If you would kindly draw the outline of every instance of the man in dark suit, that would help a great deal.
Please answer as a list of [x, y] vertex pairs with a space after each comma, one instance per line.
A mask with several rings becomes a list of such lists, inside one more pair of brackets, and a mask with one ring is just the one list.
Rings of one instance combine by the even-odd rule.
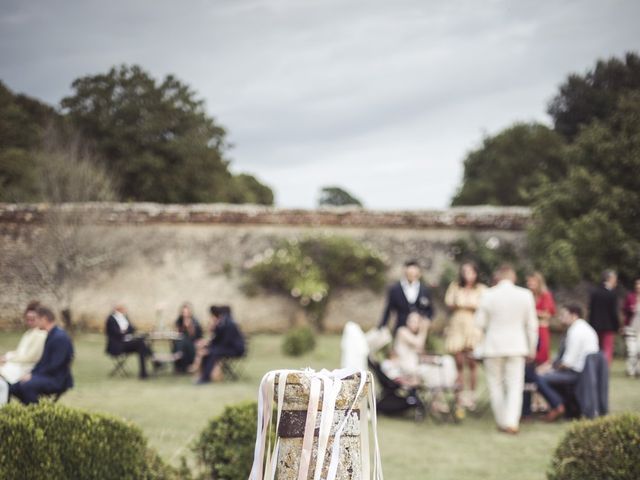
[[620, 327], [618, 308], [618, 301], [616, 292], [617, 282], [617, 273], [612, 270], [608, 270], [603, 273], [603, 280], [602, 284], [593, 290], [590, 296], [588, 322], [598, 334], [600, 347], [607, 359], [610, 366], [613, 356], [615, 334]]
[[110, 355], [115, 356], [130, 353], [137, 353], [139, 357], [139, 376], [142, 380], [148, 377], [146, 367], [146, 357], [153, 355], [142, 336], [134, 336], [135, 328], [131, 323], [126, 315], [127, 311], [125, 306], [120, 304], [115, 307], [113, 311], [106, 320], [106, 329], [107, 341], [106, 352]]
[[414, 260], [410, 260], [405, 263], [405, 267], [404, 278], [390, 287], [388, 291], [386, 305], [379, 328], [386, 326], [389, 321], [392, 312], [396, 313], [396, 320], [394, 328], [394, 335], [398, 328], [405, 325], [410, 312], [416, 311], [428, 319], [432, 319], [434, 314], [434, 309], [430, 291], [421, 281], [421, 270], [418, 262]]
[[44, 346], [43, 354], [30, 373], [26, 375], [17, 383], [10, 385], [10, 394], [19, 399], [22, 403], [27, 404], [37, 403], [40, 396], [44, 394], [51, 394], [62, 393], [73, 386], [73, 379], [71, 373], [71, 365], [74, 354], [74, 350], [71, 340], [65, 331], [55, 325], [55, 317], [51, 309], [44, 306], [39, 306], [36, 311], [36, 325], [42, 330], [47, 331], [47, 337]]
[[232, 317], [230, 308], [225, 306], [210, 306], [211, 320], [212, 339], [207, 347], [207, 352], [202, 359], [201, 370], [201, 374], [197, 384], [209, 383], [212, 379], [212, 373], [221, 360], [225, 358], [240, 357], [245, 354], [245, 342], [241, 332]]

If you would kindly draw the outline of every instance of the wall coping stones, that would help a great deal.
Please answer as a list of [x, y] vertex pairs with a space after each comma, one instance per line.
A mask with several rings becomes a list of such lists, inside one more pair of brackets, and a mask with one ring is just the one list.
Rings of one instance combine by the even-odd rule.
[[0, 203], [0, 224], [25, 225], [40, 225], [54, 212], [74, 214], [87, 213], [89, 223], [108, 225], [183, 224], [314, 226], [327, 226], [363, 228], [432, 229], [490, 229], [520, 231], [525, 230], [531, 221], [531, 210], [527, 207], [505, 207], [487, 206], [457, 207], [441, 210], [371, 210], [354, 207], [331, 207], [316, 209], [291, 209], [256, 205], [194, 204], [183, 205], [148, 203], [69, 203], [54, 205], [44, 203], [36, 204], [18, 204]]

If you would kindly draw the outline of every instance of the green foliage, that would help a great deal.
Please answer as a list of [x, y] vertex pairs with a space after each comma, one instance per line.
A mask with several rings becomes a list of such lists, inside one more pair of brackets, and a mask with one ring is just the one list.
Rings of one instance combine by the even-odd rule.
[[[524, 278], [528, 266], [522, 262], [521, 257], [511, 243], [502, 241], [495, 237], [484, 240], [477, 236], [472, 236], [467, 239], [459, 239], [454, 242], [451, 247], [451, 254], [456, 264], [460, 264], [466, 261], [474, 261], [478, 266], [480, 282], [491, 285], [493, 274], [497, 267], [504, 263], [509, 263], [513, 265], [520, 279]], [[457, 270], [446, 270], [440, 283], [443, 288], [446, 288], [451, 281], [457, 279]]]
[[640, 415], [629, 413], [625, 414], [601, 418], [596, 420], [576, 422], [570, 429], [555, 450], [547, 477], [550, 480], [587, 480], [591, 479], [624, 480], [635, 480], [640, 478]]
[[104, 480], [128, 478], [135, 479], [156, 480], [176, 478], [172, 469], [162, 462], [155, 452], [148, 449], [146, 440], [138, 428], [110, 416], [84, 412], [48, 402], [42, 402], [37, 405], [26, 407], [14, 404], [9, 405], [0, 410], [0, 478], [19, 478], [26, 480], [83, 478]]
[[320, 197], [318, 201], [318, 206], [349, 206], [349, 205], [362, 207], [363, 205], [360, 201], [345, 190], [336, 186], [332, 186], [330, 187], [325, 187], [321, 189]]
[[384, 287], [387, 266], [381, 255], [372, 248], [349, 238], [334, 236], [321, 236], [317, 237], [283, 242], [275, 249], [269, 249], [256, 257], [249, 263], [247, 289], [253, 292], [257, 287], [289, 296], [297, 300], [314, 319], [320, 328], [325, 307], [332, 291], [339, 288], [366, 288], [378, 291]]
[[300, 356], [312, 351], [315, 348], [316, 344], [315, 334], [311, 328], [307, 326], [301, 326], [290, 330], [284, 336], [282, 344], [282, 350], [285, 355], [290, 356]]
[[225, 130], [206, 114], [203, 103], [190, 88], [171, 75], [158, 82], [138, 66], [122, 66], [106, 73], [79, 78], [72, 83], [74, 94], [63, 99], [61, 103], [71, 122], [87, 137], [95, 141], [96, 148], [112, 172], [117, 176], [119, 190], [125, 199], [171, 203], [224, 202], [242, 203], [249, 201], [272, 203], [273, 199], [269, 189], [248, 175], [233, 177], [228, 168], [229, 161], [225, 157], [227, 147]]
[[561, 85], [559, 93], [550, 104], [548, 111], [554, 120], [555, 130], [569, 139], [574, 139], [579, 133], [581, 128], [597, 120], [605, 121], [617, 112], [619, 99], [631, 92], [640, 90], [640, 57], [634, 53], [627, 53], [623, 60], [615, 58], [598, 61], [594, 69], [588, 72], [583, 76], [575, 74], [569, 76], [565, 83]]
[[554, 181], [562, 177], [566, 172], [566, 164], [562, 155], [564, 144], [562, 137], [544, 125], [534, 124], [517, 124], [493, 136], [485, 138], [482, 147], [469, 153], [464, 162], [464, 175], [462, 185], [452, 201], [452, 205], [476, 205], [480, 204], [503, 205], [529, 205], [532, 200], [532, 194], [545, 180]]
[[536, 265], [554, 282], [570, 285], [581, 279], [597, 281], [603, 269], [612, 267], [619, 270], [624, 281], [634, 279], [640, 269], [640, 177], [637, 173], [640, 169], [640, 91], [621, 97], [617, 111], [606, 122], [596, 121], [584, 128], [567, 151], [568, 162], [571, 168], [567, 177], [560, 181], [544, 184], [537, 193], [534, 214], [535, 223], [530, 232], [529, 238]]
[[227, 480], [246, 480], [249, 476], [252, 465], [256, 436], [257, 406], [256, 402], [250, 402], [227, 406], [221, 415], [211, 420], [192, 447], [201, 470], [199, 478], [204, 479]]
[[5, 202], [36, 201], [40, 199], [36, 188], [38, 176], [36, 171], [38, 166], [35, 152], [40, 146], [42, 132], [46, 126], [59, 120], [55, 111], [50, 107], [23, 95], [15, 95], [0, 81], [0, 200]]

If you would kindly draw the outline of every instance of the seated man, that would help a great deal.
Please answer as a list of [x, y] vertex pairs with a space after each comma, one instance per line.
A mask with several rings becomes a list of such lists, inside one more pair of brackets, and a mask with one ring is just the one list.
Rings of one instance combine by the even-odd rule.
[[231, 357], [239, 357], [245, 354], [245, 344], [244, 339], [237, 325], [232, 318], [229, 307], [224, 307], [210, 306], [212, 339], [207, 346], [201, 361], [201, 372], [198, 384], [208, 383], [216, 377], [216, 370], [219, 366], [220, 360]]
[[47, 332], [39, 329], [36, 325], [36, 310], [39, 305], [37, 301], [33, 301], [28, 304], [23, 316], [26, 325], [28, 329], [23, 335], [20, 340], [16, 350], [8, 352], [4, 355], [0, 356], [0, 377], [4, 378], [8, 383], [14, 383], [31, 371], [42, 355], [45, 341], [47, 337]]
[[127, 311], [124, 305], [120, 304], [115, 307], [113, 311], [106, 320], [106, 327], [107, 343], [106, 352], [110, 355], [115, 356], [128, 353], [137, 353], [139, 357], [139, 376], [142, 380], [148, 377], [146, 367], [146, 357], [153, 354], [142, 337], [138, 336], [134, 336], [135, 329], [126, 316]]
[[539, 391], [550, 405], [551, 409], [545, 417], [545, 421], [554, 421], [565, 413], [564, 401], [560, 392], [568, 386], [575, 385], [584, 367], [587, 356], [599, 352], [598, 336], [594, 329], [582, 318], [583, 314], [581, 306], [570, 305], [562, 309], [561, 314], [562, 323], [568, 327], [563, 347], [551, 371], [541, 376], [536, 376], [535, 381]]
[[10, 385], [10, 393], [25, 404], [37, 403], [40, 396], [44, 394], [62, 393], [73, 386], [73, 381], [71, 373], [71, 365], [74, 354], [73, 346], [71, 340], [65, 331], [55, 325], [55, 317], [51, 309], [40, 305], [36, 311], [38, 328], [47, 332], [47, 336], [42, 356], [31, 372], [27, 374], [18, 382]]

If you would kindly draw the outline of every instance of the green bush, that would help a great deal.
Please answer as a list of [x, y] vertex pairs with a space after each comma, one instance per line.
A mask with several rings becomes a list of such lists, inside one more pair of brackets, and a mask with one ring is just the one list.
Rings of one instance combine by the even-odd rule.
[[365, 288], [377, 291], [384, 287], [387, 266], [381, 254], [371, 247], [350, 238], [335, 236], [320, 236], [282, 242], [276, 249], [269, 249], [255, 257], [245, 265], [248, 273], [245, 291], [255, 293], [259, 288], [289, 296], [298, 302], [321, 330], [325, 309], [332, 291], [339, 288]]
[[48, 402], [26, 407], [16, 404], [10, 404], [0, 410], [0, 478], [29, 480], [52, 479], [133, 479], [156, 480], [176, 478], [173, 469], [168, 466], [150, 449], [140, 429], [117, 418], [101, 414], [84, 412]]
[[282, 348], [283, 353], [288, 356], [300, 356], [313, 350], [316, 345], [316, 339], [313, 331], [310, 327], [302, 326], [289, 330], [283, 339]]
[[195, 454], [200, 470], [200, 479], [228, 480], [246, 480], [249, 476], [253, 461], [254, 448], [256, 436], [257, 405], [254, 401], [225, 407], [221, 415], [211, 420], [193, 445], [192, 450]]
[[640, 415], [628, 413], [586, 421], [580, 421], [575, 423], [566, 434], [554, 452], [550, 469], [547, 475], [549, 480], [635, 480], [640, 479]]

